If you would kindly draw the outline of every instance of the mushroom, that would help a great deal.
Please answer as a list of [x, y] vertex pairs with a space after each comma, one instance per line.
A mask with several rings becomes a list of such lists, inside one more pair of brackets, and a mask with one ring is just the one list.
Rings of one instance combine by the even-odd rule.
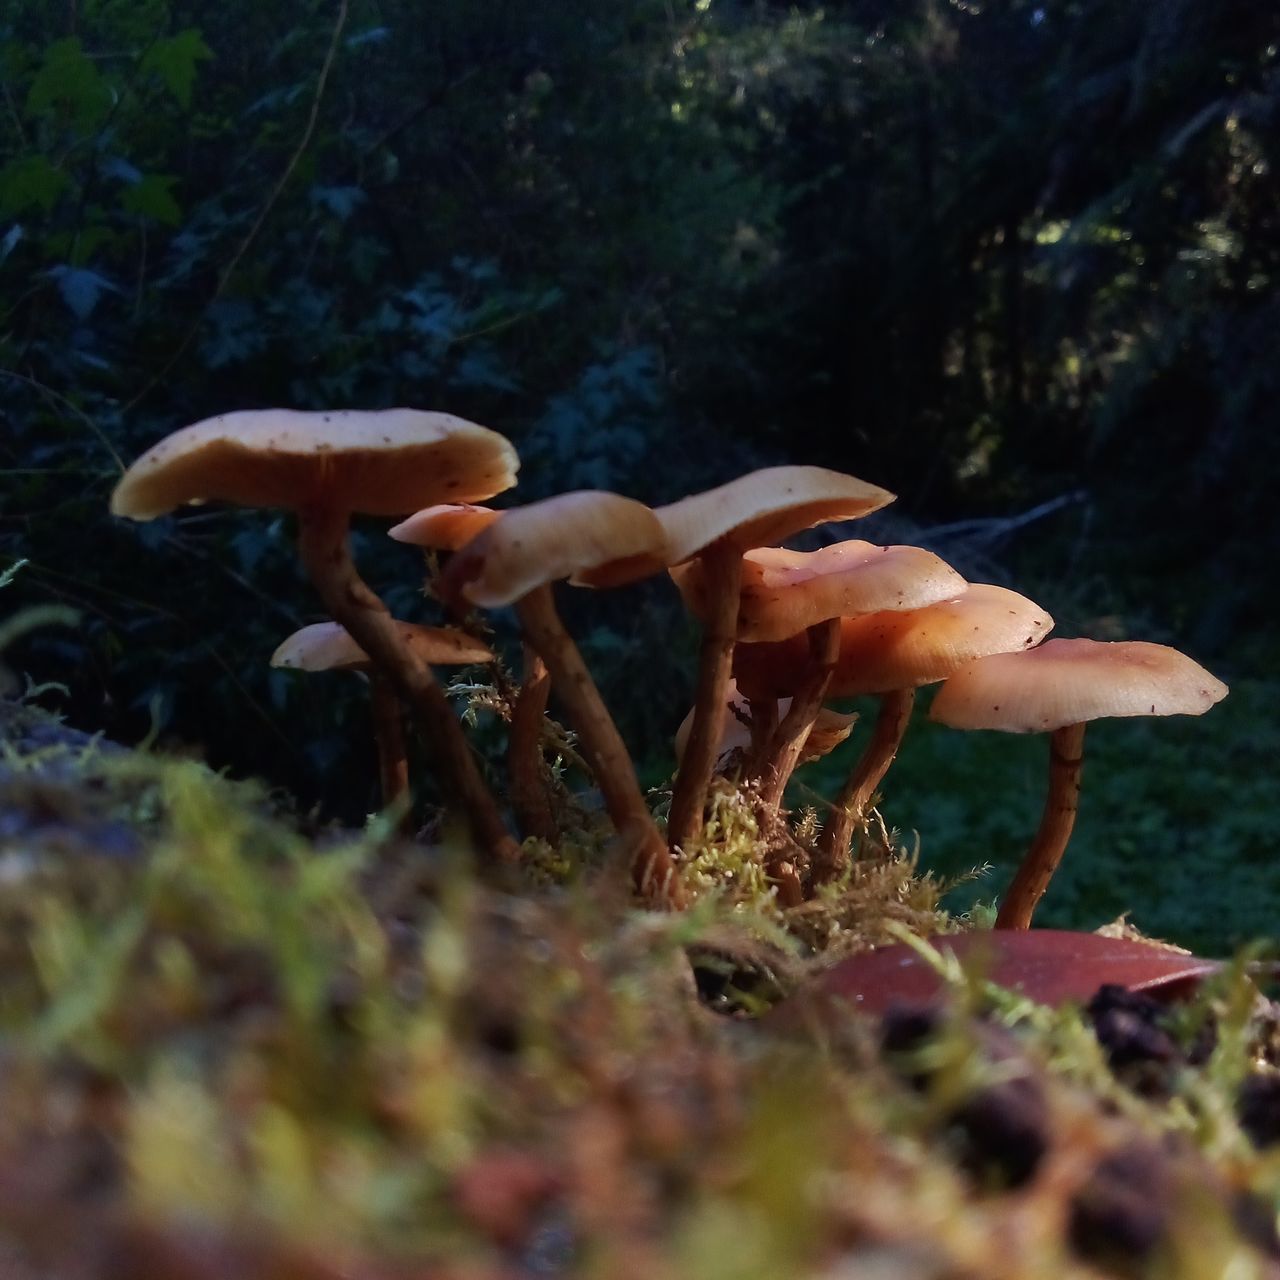
[[566, 707], [616, 830], [632, 850], [632, 877], [640, 894], [663, 905], [682, 906], [685, 897], [676, 867], [644, 801], [632, 761], [578, 649], [558, 616], [550, 583], [567, 578], [596, 585], [622, 585], [658, 571], [666, 565], [666, 541], [661, 526], [648, 506], [612, 493], [579, 490], [506, 512], [454, 554], [439, 582], [441, 596], [489, 608], [513, 605], [529, 644], [542, 656], [558, 696]]
[[[507, 748], [508, 776], [511, 804], [521, 835], [554, 842], [558, 831], [543, 774], [541, 743], [551, 684], [545, 663], [535, 649], [526, 641], [523, 645], [522, 681], [512, 707]], [[434, 550], [455, 552], [500, 517], [501, 513], [488, 507], [471, 504], [442, 504], [419, 511], [388, 531], [393, 539]]]
[[1086, 722], [1099, 718], [1203, 713], [1227, 695], [1228, 687], [1187, 656], [1170, 647], [1144, 642], [1101, 642], [1088, 639], [1056, 639], [1022, 653], [999, 654], [981, 658], [962, 667], [943, 684], [931, 707], [930, 718], [955, 728], [1050, 733], [1050, 784], [1039, 829], [1012, 882], [996, 917], [996, 928], [1025, 930], [1064, 853], [1077, 812]]
[[[343, 627], [331, 621], [302, 627], [281, 643], [270, 658], [270, 666], [311, 672], [330, 671], [353, 671], [366, 674], [369, 681], [383, 805], [390, 806], [408, 793], [408, 767], [401, 722], [400, 703], [393, 687]], [[455, 629], [423, 626], [399, 621], [402, 642], [427, 664], [465, 665], [489, 662], [494, 658], [487, 645]]]
[[[731, 680], [727, 692], [729, 699], [729, 715], [716, 752], [717, 767], [735, 752], [750, 760], [758, 735], [754, 717], [767, 707], [772, 708], [771, 723], [775, 727], [779, 714], [784, 715], [790, 706], [791, 698], [759, 700], [753, 706], [737, 690], [736, 683]], [[858, 716], [823, 707], [805, 741], [800, 764], [823, 758], [849, 737]], [[677, 730], [674, 743], [677, 763], [683, 758], [694, 715], [692, 708]]]
[[[743, 550], [783, 540], [801, 530], [826, 521], [852, 519], [871, 513], [894, 499], [891, 493], [854, 477], [816, 467], [788, 466], [764, 469], [655, 510], [668, 542], [669, 565], [679, 565], [696, 557], [701, 563], [708, 586], [693, 717], [685, 755], [677, 774], [668, 827], [668, 842], [673, 849], [685, 845], [699, 829], [726, 712], [726, 693], [737, 629]], [[794, 737], [794, 725], [813, 710], [811, 695], [794, 703], [783, 728]], [[815, 635], [815, 644], [829, 646], [831, 627], [825, 640]]]
[[[814, 885], [831, 879], [847, 865], [852, 833], [894, 760], [910, 718], [916, 688], [945, 678], [965, 663], [988, 654], [1022, 649], [1038, 644], [1053, 627], [1053, 619], [1034, 602], [1016, 592], [991, 584], [972, 584], [959, 596], [915, 609], [875, 612], [841, 622], [840, 653], [828, 687], [828, 697], [878, 696], [880, 706], [872, 736], [841, 789], [817, 845], [811, 873]], [[802, 680], [803, 647], [791, 640], [788, 646], [741, 645], [736, 666], [741, 686], [748, 691], [783, 689]]]
[[[831, 620], [887, 610], [911, 610], [955, 596], [967, 586], [962, 576], [933, 553], [915, 546], [880, 546], [854, 539], [809, 552], [762, 547], [743, 556], [737, 639], [740, 645], [794, 638], [805, 657], [798, 665], [807, 678], [787, 691], [795, 696], [790, 710], [752, 763], [762, 785], [762, 804], [777, 813], [787, 783], [799, 762], [805, 735], [822, 705], [821, 664], [809, 661], [814, 632], [806, 638], [804, 631]], [[694, 614], [704, 611], [708, 584], [698, 563], [673, 569], [672, 576]], [[826, 642], [834, 648], [840, 637], [833, 625]]]
[[232, 413], [198, 422], [160, 441], [132, 464], [111, 495], [111, 512], [139, 520], [156, 518], [183, 504], [219, 500], [253, 506], [281, 507], [298, 512], [300, 556], [329, 613], [384, 672], [421, 723], [425, 743], [446, 794], [459, 798], [481, 851], [497, 861], [515, 861], [520, 848], [508, 833], [456, 716], [427, 664], [406, 647], [385, 605], [359, 575], [350, 554], [346, 532], [352, 512], [400, 517], [441, 498], [480, 500], [512, 486], [519, 463], [512, 445], [497, 433], [447, 414], [404, 409], [310, 413], [278, 409]]

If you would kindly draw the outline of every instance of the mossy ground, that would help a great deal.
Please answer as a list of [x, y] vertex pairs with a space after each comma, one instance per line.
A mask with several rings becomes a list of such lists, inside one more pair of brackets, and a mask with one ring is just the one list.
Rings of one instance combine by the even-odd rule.
[[[559, 1275], [624, 1277], [1266, 1275], [1280, 1196], [1280, 1156], [1249, 1141], [1238, 1117], [1242, 1083], [1269, 1079], [1267, 1029], [1247, 980], [1233, 972], [1176, 1015], [1157, 1080], [1118, 1075], [1078, 1011], [1051, 1012], [962, 982], [948, 1011], [882, 1027], [849, 1018], [786, 1034], [748, 1015], [802, 978], [818, 945], [852, 949], [889, 934], [964, 927], [939, 908], [940, 885], [887, 844], [821, 906], [783, 912], [751, 877], [748, 821], [727, 787], [716, 802], [721, 848], [705, 848], [698, 873], [710, 889], [688, 914], [637, 912], [616, 889], [607, 854], [596, 871], [497, 887], [478, 876], [461, 844], [401, 842], [376, 821], [366, 832], [301, 832], [260, 789], [219, 779], [197, 764], [111, 751], [47, 730], [34, 752], [30, 718], [8, 724], [0, 885], [0, 1264], [12, 1275], [381, 1277]], [[1211, 1021], [1214, 1048], [1198, 1057], [1182, 1050]], [[1136, 1167], [1156, 1194], [1124, 1198]], [[713, 985], [725, 1017], [697, 997]]]

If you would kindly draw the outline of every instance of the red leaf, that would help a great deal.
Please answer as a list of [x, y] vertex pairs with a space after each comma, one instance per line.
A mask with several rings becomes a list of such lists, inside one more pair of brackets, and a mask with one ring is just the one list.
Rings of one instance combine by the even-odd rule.
[[[937, 951], [954, 953], [968, 970], [974, 968], [990, 981], [1045, 1005], [1057, 1005], [1072, 1001], [1086, 1003], [1104, 983], [1173, 997], [1220, 969], [1219, 963], [1148, 943], [1081, 932], [1037, 929], [1028, 931], [980, 931], [934, 937], [928, 941]], [[776, 1008], [775, 1015], [782, 1021], [795, 1016], [799, 1005], [836, 999], [865, 1012], [880, 1015], [893, 1003], [926, 1003], [938, 995], [944, 983], [932, 966], [910, 946], [896, 943], [842, 960]]]

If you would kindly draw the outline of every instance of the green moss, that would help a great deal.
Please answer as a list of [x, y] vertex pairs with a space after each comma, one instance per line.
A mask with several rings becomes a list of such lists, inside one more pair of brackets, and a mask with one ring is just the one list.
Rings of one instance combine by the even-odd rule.
[[[1183, 1043], [1212, 1017], [1220, 1045], [1204, 1067], [1179, 1069], [1168, 1098], [1154, 1104], [1116, 1078], [1077, 1011], [1047, 1011], [959, 975], [953, 1010], [909, 1059], [882, 1060], [869, 1025], [850, 1019], [797, 1038], [711, 1014], [694, 997], [685, 954], [719, 955], [731, 973], [769, 970], [777, 987], [793, 986], [821, 956], [965, 926], [940, 907], [945, 885], [887, 829], [872, 823], [847, 874], [800, 908], [782, 908], [761, 867], [761, 837], [749, 795], [718, 784], [709, 826], [687, 869], [699, 899], [685, 914], [636, 911], [617, 890], [616, 870], [592, 823], [561, 849], [530, 845], [530, 881], [515, 895], [477, 880], [466, 845], [450, 831], [432, 848], [397, 841], [387, 825], [305, 839], [259, 787], [229, 782], [195, 763], [111, 752], [74, 739], [21, 758], [13, 800], [30, 787], [43, 813], [0, 847], [14, 873], [1, 878], [0, 1179], [41, 1160], [61, 1161], [20, 1213], [0, 1201], [0, 1229], [18, 1247], [60, 1256], [39, 1225], [76, 1211], [91, 1152], [111, 1205], [87, 1230], [168, 1250], [151, 1273], [176, 1276], [191, 1233], [299, 1273], [319, 1276], [325, 1258], [367, 1269], [391, 1260], [448, 1264], [465, 1277], [550, 1249], [561, 1275], [684, 1274], [731, 1277], [816, 1274], [839, 1249], [888, 1276], [982, 1273], [983, 1252], [1035, 1221], [1012, 1275], [1086, 1274], [1061, 1234], [1061, 1200], [1020, 1197], [972, 1170], [954, 1120], [970, 1100], [1023, 1073], [1041, 1082], [1051, 1144], [1109, 1145], [1172, 1132], [1188, 1145], [1177, 1168], [1201, 1159], [1207, 1237], [1168, 1236], [1169, 1255], [1187, 1259], [1242, 1246], [1223, 1207], [1238, 1188], [1280, 1203], [1280, 1168], [1246, 1141], [1236, 1118], [1235, 1091], [1271, 1036], [1238, 972], [1176, 1015]], [[138, 847], [115, 857], [68, 843], [62, 829], [106, 814], [129, 816]], [[1016, 1061], [990, 1054], [992, 1016], [1016, 1037]]]

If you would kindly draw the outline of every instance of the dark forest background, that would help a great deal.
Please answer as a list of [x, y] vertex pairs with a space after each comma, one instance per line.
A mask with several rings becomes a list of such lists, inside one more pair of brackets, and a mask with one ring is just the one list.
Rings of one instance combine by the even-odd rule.
[[[1228, 678], [1263, 671], [1280, 652], [1269, 580], [1280, 543], [1275, 441], [1280, 300], [1280, 7], [1251, 0], [744, 3], [731, 0], [463, 0], [192, 4], [179, 0], [1, 0], [0, 27], [0, 567], [25, 558], [3, 604], [66, 602], [81, 611], [79, 628], [41, 631], [7, 654], [12, 672], [67, 686], [59, 704], [78, 725], [135, 741], [151, 731], [350, 813], [367, 805], [370, 770], [333, 707], [360, 723], [358, 694], [268, 671], [265, 660], [284, 633], [316, 616], [281, 517], [200, 509], [142, 527], [110, 520], [105, 501], [121, 465], [172, 428], [220, 411], [260, 405], [441, 407], [504, 431], [525, 459], [517, 499], [604, 486], [656, 503], [774, 461], [815, 462], [854, 472], [901, 495], [877, 534], [954, 548], [961, 568], [1039, 591], [1065, 632], [1175, 640]], [[656, 586], [640, 597], [575, 599], [570, 610], [637, 749], [662, 774], [669, 733], [687, 705], [692, 638], [671, 593]], [[360, 535], [361, 561], [401, 614], [424, 616], [417, 561], [371, 526]]]

